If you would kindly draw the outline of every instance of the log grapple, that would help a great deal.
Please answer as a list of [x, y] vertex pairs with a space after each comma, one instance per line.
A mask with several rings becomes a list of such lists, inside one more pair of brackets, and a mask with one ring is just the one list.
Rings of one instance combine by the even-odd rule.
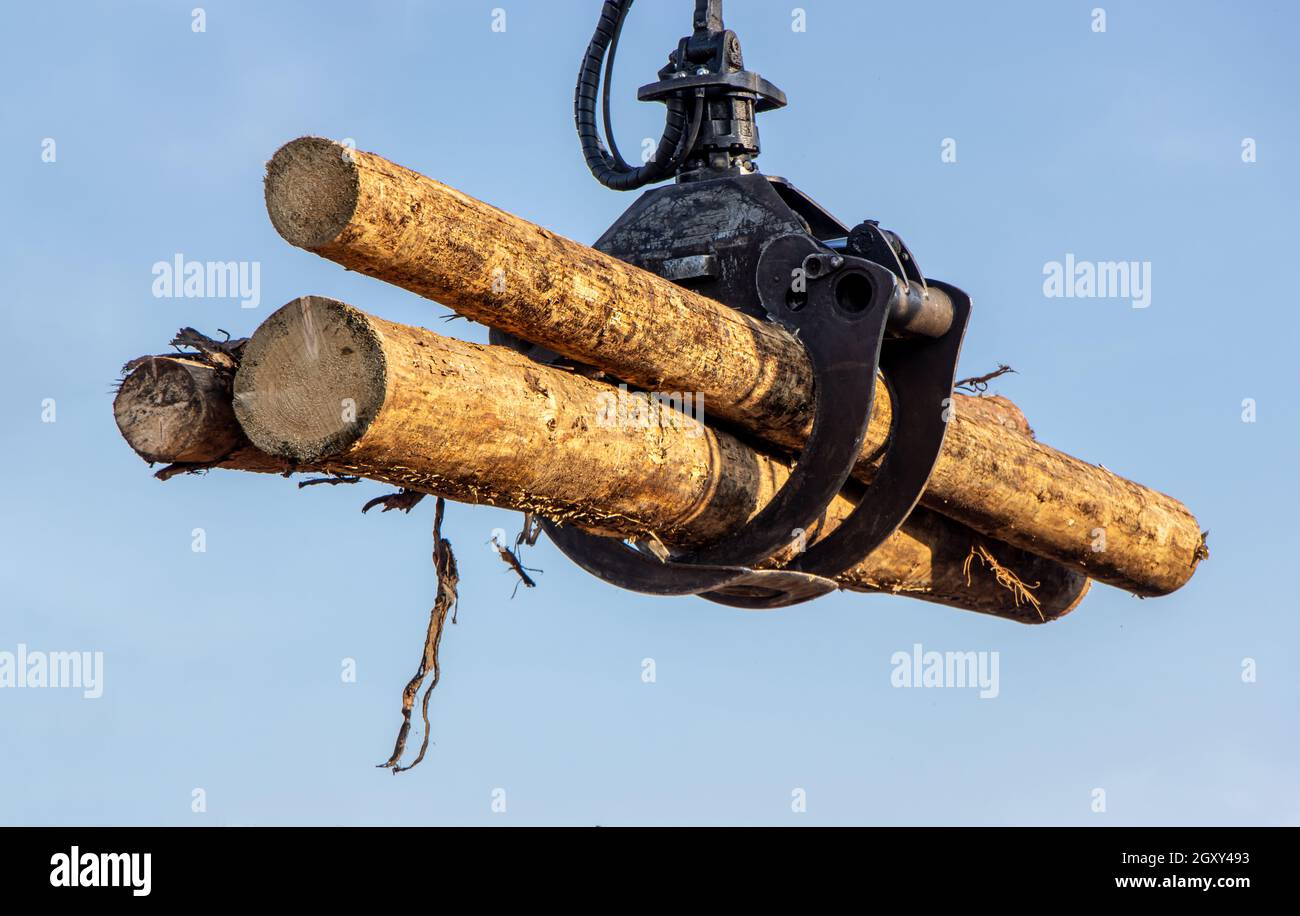
[[[784, 92], [744, 66], [738, 37], [723, 25], [721, 0], [697, 0], [692, 35], [682, 38], [655, 82], [640, 88], [637, 98], [666, 104], [666, 127], [652, 159], [634, 168], [618, 152], [609, 117], [609, 86], [618, 39], [633, 0], [605, 0], [599, 24], [582, 62], [575, 94], [575, 120], [586, 161], [597, 180], [615, 190], [630, 190], [671, 178], [675, 181], [645, 192], [601, 237], [593, 247], [758, 318], [778, 322], [799, 336], [815, 373], [815, 412], [810, 436], [784, 486], [746, 524], [704, 549], [670, 553], [544, 521], [545, 530], [562, 552], [585, 570], [619, 587], [657, 595], [695, 594], [719, 603], [753, 609], [789, 606], [836, 590], [835, 577], [885, 541], [915, 508], [934, 468], [945, 435], [957, 362], [972, 307], [968, 296], [954, 286], [925, 278], [903, 240], [869, 219], [851, 229], [784, 179], [761, 174], [754, 163], [760, 149], [755, 115], [787, 104]], [[870, 485], [863, 489], [855, 510], [829, 534], [814, 541], [808, 536], [850, 477], [868, 429], [878, 373], [891, 391], [893, 410], [888, 444]], [[543, 362], [556, 359], [548, 352], [493, 330], [493, 341], [514, 346]], [[599, 95], [606, 142], [602, 142], [596, 116]]]

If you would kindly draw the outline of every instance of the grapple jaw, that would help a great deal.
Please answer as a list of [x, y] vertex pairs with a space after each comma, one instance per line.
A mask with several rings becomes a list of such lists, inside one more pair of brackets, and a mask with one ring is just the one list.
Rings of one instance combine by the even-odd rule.
[[[784, 179], [762, 176], [753, 165], [759, 148], [754, 112], [785, 105], [785, 94], [743, 66], [738, 38], [722, 25], [721, 0], [697, 0], [693, 35], [683, 38], [656, 83], [641, 88], [639, 98], [668, 102], [671, 114], [690, 115], [691, 125], [672, 154], [676, 183], [645, 192], [599, 239], [594, 247], [755, 317], [776, 322], [792, 331], [804, 345], [813, 374], [815, 401], [811, 433], [783, 487], [748, 523], [702, 549], [666, 553], [546, 521], [544, 528], [560, 549], [582, 568], [619, 587], [657, 595], [692, 594], [744, 608], [774, 608], [804, 602], [838, 588], [835, 577], [855, 565], [896, 531], [918, 503], [942, 447], [960, 348], [970, 315], [970, 299], [958, 288], [924, 278], [912, 254], [897, 235], [868, 220], [850, 229]], [[854, 509], [827, 535], [808, 545], [808, 536], [859, 464], [880, 375], [890, 391], [893, 421], [885, 454]], [[630, 3], [609, 0], [601, 23], [613, 22], [613, 45]], [[556, 356], [495, 331], [493, 342], [512, 344], [542, 361]], [[636, 186], [641, 174], [615, 182], [622, 189]], [[579, 117], [589, 164], [594, 160]]]

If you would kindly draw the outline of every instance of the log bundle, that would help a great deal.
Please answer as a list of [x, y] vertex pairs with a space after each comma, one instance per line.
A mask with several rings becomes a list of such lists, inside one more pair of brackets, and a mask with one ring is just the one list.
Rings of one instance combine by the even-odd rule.
[[[377, 156], [317, 138], [302, 138], [280, 149], [268, 165], [265, 192], [270, 219], [287, 242], [386, 281], [568, 358], [570, 365], [542, 365], [509, 348], [477, 345], [391, 322], [324, 296], [300, 297], [272, 314], [232, 358], [174, 355], [137, 359], [120, 387], [113, 409], [123, 437], [148, 462], [168, 462], [158, 477], [209, 467], [267, 473], [307, 471], [374, 479], [411, 491], [528, 512], [599, 534], [685, 550], [711, 544], [755, 516], [780, 488], [811, 428], [814, 394], [811, 368], [801, 343], [791, 333], [530, 223]], [[896, 593], [1030, 624], [1058, 618], [1079, 605], [1092, 577], [1140, 595], [1163, 595], [1184, 585], [1206, 553], [1197, 521], [1181, 502], [1039, 443], [1017, 407], [1003, 398], [956, 395], [933, 408], [951, 415], [945, 444], [921, 504], [891, 538], [836, 579], [844, 590]], [[807, 534], [812, 543], [846, 519], [888, 448], [894, 405], [887, 385], [877, 378], [873, 415], [853, 478]], [[670, 412], [670, 422], [610, 422], [610, 406], [627, 397], [627, 387], [684, 393], [703, 401], [705, 418]], [[776, 568], [793, 556], [793, 548], [766, 564]]]
[[[275, 227], [289, 243], [444, 304], [464, 316], [508, 332], [645, 389], [701, 392], [710, 413], [776, 446], [797, 449], [809, 433], [813, 400], [812, 372], [802, 345], [782, 327], [738, 313], [715, 301], [493, 207], [381, 157], [315, 138], [302, 138], [282, 147], [269, 162], [265, 189], [268, 211]], [[969, 399], [954, 397], [955, 415], [922, 504], [987, 536], [1060, 563], [1080, 573], [1143, 596], [1167, 594], [1186, 583], [1205, 554], [1203, 536], [1192, 513], [1178, 500], [1053, 449], [968, 409]], [[887, 387], [878, 381], [873, 418], [855, 476], [869, 482], [888, 441], [892, 405]]]
[[[189, 460], [229, 469], [262, 472], [312, 471], [365, 477], [448, 498], [543, 514], [601, 534], [654, 538], [673, 548], [704, 544], [753, 516], [790, 472], [787, 463], [759, 454], [730, 435], [687, 423], [621, 424], [598, 419], [618, 389], [584, 376], [536, 364], [507, 348], [479, 346], [381, 319], [331, 299], [304, 296], [279, 310], [252, 335], [233, 389], [215, 370], [185, 365], [184, 375], [199, 374], [199, 384], [177, 385], [170, 363], [191, 363], [182, 357], [157, 357], [141, 363], [122, 384], [114, 409], [124, 436], [142, 456], [157, 461]], [[1088, 578], [1052, 562], [983, 537], [936, 513], [919, 509], [891, 539], [838, 578], [845, 590], [895, 593], [1028, 623], [1055, 619], [1073, 609], [1087, 592]], [[172, 422], [173, 438], [160, 438], [157, 424], [178, 410], [212, 424], [201, 436], [214, 446], [202, 453], [188, 445], [197, 431]], [[813, 542], [833, 530], [853, 507], [853, 493], [834, 501], [808, 538]], [[1025, 422], [1013, 404], [988, 404], [1011, 427]]]

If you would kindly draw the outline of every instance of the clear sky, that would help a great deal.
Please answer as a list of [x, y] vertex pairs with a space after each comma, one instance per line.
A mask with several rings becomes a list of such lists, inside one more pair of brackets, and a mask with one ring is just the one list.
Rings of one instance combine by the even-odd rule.
[[[782, 612], [749, 615], [696, 600], [637, 597], [585, 577], [545, 544], [526, 555], [541, 584], [510, 599], [514, 579], [486, 545], [493, 529], [518, 530], [517, 514], [450, 504], [446, 526], [462, 566], [460, 621], [443, 639], [443, 681], [431, 702], [436, 743], [419, 769], [394, 777], [376, 768], [393, 746], [401, 689], [417, 663], [433, 590], [427, 503], [408, 516], [357, 512], [382, 486], [297, 488], [281, 478], [221, 472], [158, 483], [116, 433], [109, 389], [126, 359], [162, 349], [180, 325], [247, 335], [276, 307], [300, 294], [328, 294], [385, 317], [483, 341], [484, 328], [442, 321], [447, 309], [288, 246], [271, 228], [262, 199], [263, 162], [284, 142], [307, 133], [346, 139], [578, 240], [592, 242], [634, 198], [600, 188], [584, 168], [572, 124], [572, 86], [599, 2], [187, 2], [6, 4], [0, 61], [0, 162], [7, 180], [0, 224], [1, 468], [6, 487], [0, 537], [0, 651], [103, 651], [103, 696], [67, 689], [0, 689], [0, 823], [327, 824], [448, 823], [1300, 824], [1300, 617], [1292, 581], [1297, 564], [1295, 352], [1300, 322], [1290, 298], [1300, 155], [1294, 4], [1157, 2], [888, 3], [805, 0], [806, 31], [793, 30], [792, 2], [729, 2], [748, 64], [788, 92], [790, 108], [762, 117], [763, 170], [788, 177], [849, 224], [872, 217], [903, 234], [928, 274], [963, 286], [977, 304], [961, 367], [970, 376], [1006, 361], [1019, 371], [996, 388], [1021, 404], [1043, 441], [1185, 500], [1210, 532], [1211, 558], [1180, 593], [1146, 602], [1101, 585], [1063, 622], [1032, 628], [897, 597], [838, 595]], [[642, 0], [632, 11], [617, 62], [615, 121], [625, 153], [659, 130], [663, 108], [633, 100], [690, 25], [691, 0]], [[154, 298], [152, 265], [174, 257], [259, 262], [262, 302]], [[1065, 258], [1150, 262], [1151, 303], [1043, 296], [1043, 266]], [[893, 652], [998, 651], [1000, 693], [890, 687]], [[203, 3], [206, 31], [193, 32], [191, 9]], [[656, 660], [656, 682], [642, 683], [644, 658]], [[342, 681], [343, 659], [355, 659], [357, 682]], [[956, 140], [956, 162], [942, 162], [944, 138]], [[493, 790], [505, 789], [506, 812], [492, 812]], [[806, 792], [807, 812], [791, 811], [794, 790]], [[194, 528], [206, 531], [206, 552], [192, 551]]]

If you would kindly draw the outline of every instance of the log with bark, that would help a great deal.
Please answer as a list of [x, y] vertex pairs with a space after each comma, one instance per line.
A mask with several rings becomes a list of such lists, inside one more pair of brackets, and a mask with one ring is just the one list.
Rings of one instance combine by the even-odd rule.
[[[918, 508], [899, 532], [841, 579], [846, 589], [895, 593], [1029, 623], [1055, 619], [1073, 609], [1087, 592], [1087, 579], [1050, 562], [980, 536], [935, 513]], [[236, 421], [232, 407], [233, 365], [207, 363], [200, 354], [149, 356], [133, 361], [114, 401], [114, 413], [124, 439], [145, 461], [168, 463], [156, 476], [165, 480], [182, 473], [217, 468], [286, 475], [293, 471], [353, 476], [360, 468], [348, 460], [300, 461], [268, 454], [251, 444]], [[669, 501], [680, 505], [711, 489], [724, 492], [769, 491], [785, 476], [783, 464], [749, 452], [726, 436], [693, 436], [690, 428], [669, 426], [659, 431], [676, 449], [742, 456], [740, 460], [711, 465], [710, 473], [723, 480], [738, 466], [748, 475], [740, 486], [713, 481], [702, 484], [687, 471], [673, 474], [649, 457], [644, 467], [615, 467], [603, 459], [606, 439], [625, 437], [628, 431], [593, 423], [588, 415], [585, 428], [572, 428], [566, 437], [588, 459], [574, 470], [615, 487], [622, 481], [636, 491], [645, 492], [644, 473], [653, 470], [669, 485]], [[488, 410], [484, 421], [512, 431], [513, 442], [529, 438], [529, 424], [547, 426], [554, 417], [538, 407], [533, 377], [567, 391], [573, 376], [536, 367], [512, 352], [495, 347], [481, 348], [421, 332], [441, 352], [456, 351], [455, 366], [475, 365], [475, 380], [504, 359], [512, 382], [498, 411]], [[527, 511], [533, 503], [502, 492], [498, 474], [536, 486], [539, 471], [550, 470], [548, 456], [519, 450], [505, 462], [504, 472], [481, 460], [463, 477], [452, 466], [452, 478], [463, 484], [451, 492], [427, 487], [393, 467], [374, 477], [422, 492], [471, 499], [482, 493], [502, 507]], [[1028, 428], [1022, 413], [1005, 399], [987, 399], [989, 414], [1009, 427]], [[469, 440], [470, 454], [476, 454], [475, 430], [453, 428], [451, 414], [439, 421], [441, 438]], [[581, 379], [593, 395], [607, 401], [617, 390]], [[843, 498], [831, 506], [826, 531], [849, 509]], [[553, 506], [571, 487], [560, 494], [542, 492], [542, 499]], [[585, 408], [571, 396], [565, 402], [570, 410]], [[479, 389], [474, 403], [490, 408]], [[619, 527], [617, 519], [605, 522], [602, 531]], [[559, 501], [560, 512], [572, 516], [571, 508]], [[1031, 588], [1018, 592], [1018, 582]]]
[[[671, 547], [690, 548], [716, 539], [756, 513], [786, 478], [789, 466], [686, 416], [649, 422], [608, 412], [620, 390], [604, 382], [536, 363], [507, 348], [475, 345], [380, 319], [329, 298], [303, 297], [280, 309], [260, 327], [246, 346], [234, 389], [234, 412], [248, 436], [229, 446], [218, 429], [202, 433], [203, 440], [220, 443], [201, 456], [186, 444], [198, 433], [191, 429], [163, 447], [155, 430], [159, 420], [178, 410], [231, 430], [222, 407], [231, 401], [228, 375], [186, 386], [156, 381], [170, 376], [157, 363], [184, 362], [184, 357], [156, 357], [140, 364], [121, 386], [115, 409], [123, 435], [144, 458], [170, 462], [183, 450], [190, 464], [176, 465], [170, 473], [207, 466], [254, 471], [310, 471], [364, 477], [462, 501], [532, 512], [603, 534], [653, 539]], [[844, 589], [895, 593], [1029, 623], [1058, 618], [1075, 607], [1089, 588], [1086, 576], [978, 534], [938, 514], [919, 508], [889, 541], [837, 579]], [[809, 533], [810, 543], [832, 530], [853, 508], [855, 493], [839, 496]], [[1015, 405], [991, 406], [1010, 425], [1026, 425]]]
[[131, 361], [114, 399], [114, 414], [120, 433], [131, 448], [146, 462], [166, 464], [154, 475], [163, 481], [182, 473], [218, 468], [284, 474], [294, 471], [291, 462], [258, 450], [249, 442], [234, 416], [231, 390], [235, 368], [215, 366], [196, 356], [167, 354], [142, 357]]
[[[282, 147], [267, 166], [266, 201], [273, 225], [289, 243], [437, 301], [467, 317], [508, 332], [645, 389], [702, 393], [708, 412], [777, 445], [797, 450], [811, 424], [812, 373], [801, 344], [782, 327], [743, 315], [715, 301], [507, 213], [378, 156], [316, 138], [302, 138]], [[955, 416], [922, 503], [980, 532], [1139, 595], [1163, 595], [1184, 585], [1205, 553], [1204, 539], [1194, 516], [1175, 499], [1053, 449], [970, 410], [971, 399], [954, 394]], [[892, 408], [887, 387], [878, 381], [873, 419], [855, 476], [869, 482], [887, 443]]]

